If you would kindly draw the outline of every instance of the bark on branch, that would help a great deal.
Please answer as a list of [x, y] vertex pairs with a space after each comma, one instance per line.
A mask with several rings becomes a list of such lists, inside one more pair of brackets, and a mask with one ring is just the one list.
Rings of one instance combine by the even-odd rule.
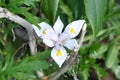
[[[29, 40], [29, 44], [31, 55], [35, 55], [37, 52], [37, 46], [35, 37], [33, 31], [32, 24], [27, 21], [24, 19], [20, 17], [19, 16], [12, 13], [6, 9], [1, 7], [0, 8], [0, 18], [6, 18], [12, 21], [17, 23], [26, 29], [28, 34]], [[43, 72], [37, 71], [36, 71], [38, 77], [41, 77], [41, 74], [39, 74]]]
[[29, 37], [29, 45], [31, 54], [33, 55], [37, 52], [36, 43], [35, 37], [33, 33], [33, 31], [32, 24], [27, 21], [24, 19], [12, 13], [6, 9], [1, 7], [0, 8], [0, 18], [6, 18], [12, 21], [17, 23], [26, 29], [28, 33]]

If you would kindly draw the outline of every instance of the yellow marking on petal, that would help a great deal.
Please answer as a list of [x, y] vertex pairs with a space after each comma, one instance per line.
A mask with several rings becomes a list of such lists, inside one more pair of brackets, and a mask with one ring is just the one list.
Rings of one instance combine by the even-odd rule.
[[57, 52], [56, 56], [62, 56], [62, 51], [59, 49]]
[[47, 30], [44, 30], [44, 31], [42, 32], [45, 36], [47, 32]]
[[64, 44], [65, 42], [65, 40], [62, 40], [61, 43]]
[[72, 33], [76, 33], [75, 29], [73, 28], [71, 28], [70, 31]]

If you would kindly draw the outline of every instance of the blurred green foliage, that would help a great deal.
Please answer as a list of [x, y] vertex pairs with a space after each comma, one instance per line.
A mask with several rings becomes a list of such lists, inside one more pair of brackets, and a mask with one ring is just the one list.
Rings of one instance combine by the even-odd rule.
[[[51, 0], [0, 0], [0, 7], [2, 7], [6, 8], [11, 11], [11, 12], [20, 16], [32, 23], [36, 25], [42, 21], [47, 22], [52, 25], [53, 25], [57, 17], [60, 16], [65, 26], [71, 22], [75, 20], [81, 19], [85, 19], [87, 24], [87, 33], [84, 39], [84, 43], [79, 51], [80, 56], [72, 68], [70, 67], [68, 72], [61, 76], [58, 80], [73, 80], [72, 71], [73, 69], [75, 72], [79, 80], [96, 80], [92, 75], [97, 75], [97, 80], [102, 80], [102, 78], [107, 77], [109, 74], [107, 70], [110, 69], [111, 73], [115, 75], [115, 80], [120, 78], [120, 1], [118, 0]], [[45, 46], [44, 45], [41, 41], [42, 40], [38, 40], [38, 52], [35, 56], [30, 56], [30, 54], [28, 46], [28, 41], [25, 41], [17, 36], [15, 41], [13, 41], [13, 37], [14, 35], [12, 31], [13, 29], [18, 28], [22, 29], [22, 26], [21, 26], [6, 19], [0, 19], [0, 80], [39, 80], [36, 75], [34, 71], [43, 70], [44, 74], [49, 76], [55, 73], [59, 68], [51, 58], [50, 55], [51, 50]], [[64, 75], [68, 77], [64, 77], [64, 76]], [[79, 37], [76, 38], [79, 39]]]

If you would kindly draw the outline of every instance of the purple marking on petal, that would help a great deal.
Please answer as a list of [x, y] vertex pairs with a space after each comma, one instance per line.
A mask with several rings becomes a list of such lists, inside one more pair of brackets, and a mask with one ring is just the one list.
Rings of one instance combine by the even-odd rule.
[[61, 34], [59, 39], [62, 41], [63, 40], [71, 39], [70, 38], [70, 36], [68, 31], [66, 31]]

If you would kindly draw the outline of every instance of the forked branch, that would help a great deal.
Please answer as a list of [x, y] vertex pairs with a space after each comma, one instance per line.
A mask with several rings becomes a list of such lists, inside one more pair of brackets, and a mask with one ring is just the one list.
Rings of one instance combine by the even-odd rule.
[[[37, 52], [37, 48], [35, 36], [34, 37], [33, 31], [32, 24], [27, 21], [24, 19], [20, 17], [19, 16], [12, 13], [6, 9], [1, 7], [0, 8], [0, 18], [6, 18], [12, 21], [17, 23], [26, 29], [28, 34], [29, 40], [29, 44], [31, 55], [35, 55]], [[38, 73], [42, 73], [40, 71], [36, 71], [37, 75], [40, 76], [42, 76]]]
[[37, 52], [36, 43], [35, 36], [33, 35], [33, 31], [32, 24], [27, 21], [24, 19], [14, 14], [7, 10], [8, 9], [2, 8], [0, 6], [0, 18], [6, 18], [12, 21], [17, 23], [26, 29], [28, 33], [29, 37], [29, 45], [32, 56], [33, 55]]

